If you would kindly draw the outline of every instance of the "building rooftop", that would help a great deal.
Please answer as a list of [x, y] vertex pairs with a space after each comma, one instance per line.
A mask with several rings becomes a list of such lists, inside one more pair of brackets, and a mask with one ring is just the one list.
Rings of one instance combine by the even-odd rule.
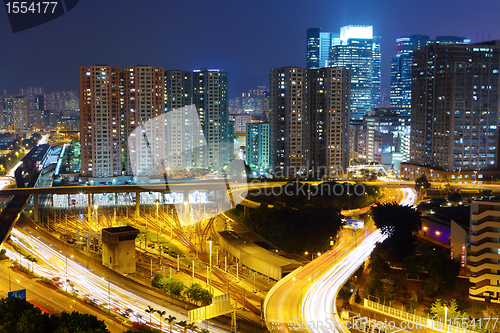
[[237, 234], [233, 232], [229, 231], [223, 231], [218, 234], [235, 248], [248, 254], [252, 256], [257, 257], [279, 267], [286, 267], [290, 265], [299, 267], [300, 263], [293, 259], [286, 258], [261, 247], [254, 243], [246, 240]]
[[133, 227], [129, 226], [124, 226], [122, 227], [105, 228], [101, 230], [104, 232], [110, 233], [112, 234], [130, 232], [139, 232], [139, 230]]
[[22, 158], [22, 161], [41, 161], [48, 153], [51, 148], [52, 147], [48, 144], [44, 144], [35, 147], [32, 149], [30, 151], [27, 155]]

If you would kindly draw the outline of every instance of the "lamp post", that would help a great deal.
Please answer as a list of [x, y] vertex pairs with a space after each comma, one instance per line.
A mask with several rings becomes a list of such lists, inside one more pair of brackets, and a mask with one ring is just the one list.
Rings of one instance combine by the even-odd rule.
[[[313, 281], [313, 267], [314, 253], [311, 253], [311, 264], [310, 262], [311, 266], [311, 281]], [[318, 256], [319, 256], [322, 254], [318, 252], [317, 255]], [[305, 254], [306, 255], [310, 254], [306, 251]]]
[[9, 273], [9, 292], [13, 291], [11, 289], [11, 269], [12, 265], [9, 265], [8, 269]]
[[[111, 303], [110, 294], [110, 280], [109, 276], [105, 278], [108, 280], [108, 314], [110, 314]], [[105, 280], [104, 276], [102, 279]]]
[[[302, 290], [302, 278], [298, 278], [300, 281], [300, 303], [302, 303], [302, 297], [303, 299]], [[294, 282], [297, 278], [295, 277], [294, 277], [292, 278]], [[302, 305], [300, 308], [302, 312]]]
[[99, 227], [98, 218], [98, 207], [100, 207], [96, 204], [94, 204], [94, 210], [96, 222], [97, 228]]
[[156, 200], [156, 219], [159, 226], [159, 234], [161, 234], [161, 224], [159, 220], [159, 200]]
[[212, 239], [210, 239], [209, 242], [209, 256], [210, 256], [209, 260], [209, 264], [210, 270], [209, 268], [210, 280], [209, 278], [210, 282], [210, 287], [211, 285], [211, 280], [212, 264]]
[[[65, 283], [66, 287], [66, 292], [68, 292], [68, 287], [67, 289], [68, 285], [68, 258], [66, 255], [66, 279]], [[73, 258], [73, 255], [71, 255], [71, 258]]]
[[447, 323], [446, 325], [447, 319], [447, 307], [445, 304], [445, 311], [444, 326], [444, 330], [446, 333], [446, 329]]

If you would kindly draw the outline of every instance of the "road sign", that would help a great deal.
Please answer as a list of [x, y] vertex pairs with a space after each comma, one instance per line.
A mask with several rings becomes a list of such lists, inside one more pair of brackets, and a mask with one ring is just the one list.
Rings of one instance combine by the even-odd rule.
[[362, 220], [343, 220], [343, 221], [347, 227], [348, 226], [352, 228], [364, 228], [364, 221]]
[[11, 298], [19, 298], [25, 300], [26, 300], [26, 289], [21, 289], [23, 290], [11, 291], [13, 292], [8, 292], [8, 297]]
[[188, 312], [188, 316], [189, 322], [196, 322], [205, 320], [229, 313], [234, 311], [230, 303], [230, 294], [229, 293], [218, 296], [212, 298], [212, 304], [189, 311]]

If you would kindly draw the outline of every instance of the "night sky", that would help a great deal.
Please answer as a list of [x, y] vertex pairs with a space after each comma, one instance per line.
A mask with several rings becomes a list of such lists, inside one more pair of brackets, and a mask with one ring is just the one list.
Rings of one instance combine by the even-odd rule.
[[342, 25], [374, 25], [374, 35], [382, 36], [382, 88], [388, 90], [390, 85], [390, 58], [395, 55], [395, 39], [402, 35], [416, 34], [465, 36], [474, 42], [491, 39], [500, 39], [500, 0], [467, 1], [463, 0], [422, 0], [418, 1], [398, 0], [345, 0], [339, 1], [299, 0], [251, 0], [176, 1], [172, 0], [80, 0], [79, 4], [65, 15], [43, 25], [14, 34], [9, 25], [5, 7], [0, 8], [0, 87], [15, 95], [20, 88], [42, 86], [47, 92], [78, 89], [78, 65], [106, 64], [119, 66], [152, 65], [173, 69], [192, 70], [198, 68], [221, 68], [229, 72], [229, 93], [231, 98], [258, 85], [268, 85], [268, 72], [271, 67], [306, 66], [306, 28], [319, 27], [324, 31], [338, 32]]

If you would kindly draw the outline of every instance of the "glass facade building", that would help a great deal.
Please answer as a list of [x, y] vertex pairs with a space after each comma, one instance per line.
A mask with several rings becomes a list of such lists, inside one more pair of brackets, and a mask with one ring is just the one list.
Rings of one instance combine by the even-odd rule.
[[410, 137], [410, 164], [432, 168], [436, 170], [453, 171], [497, 170], [498, 166], [498, 148], [499, 102], [498, 87], [500, 60], [500, 42], [494, 41], [471, 45], [448, 45], [432, 44], [413, 52], [411, 132]]
[[391, 59], [391, 80], [390, 103], [391, 110], [392, 109], [406, 115], [410, 115], [411, 100], [412, 66], [413, 62], [413, 51], [427, 46], [432, 43], [437, 43], [442, 45], [459, 44], [467, 44], [471, 41], [463, 37], [451, 36], [438, 36], [434, 41], [427, 35], [415, 34], [417, 35], [406, 36], [396, 39], [396, 57]]
[[340, 31], [340, 43], [336, 45], [332, 45], [330, 49], [330, 54], [329, 67], [348, 69], [351, 71], [351, 120], [362, 120], [364, 115], [370, 110], [380, 107], [381, 62], [380, 37], [373, 36], [373, 26], [351, 26], [343, 26]]

